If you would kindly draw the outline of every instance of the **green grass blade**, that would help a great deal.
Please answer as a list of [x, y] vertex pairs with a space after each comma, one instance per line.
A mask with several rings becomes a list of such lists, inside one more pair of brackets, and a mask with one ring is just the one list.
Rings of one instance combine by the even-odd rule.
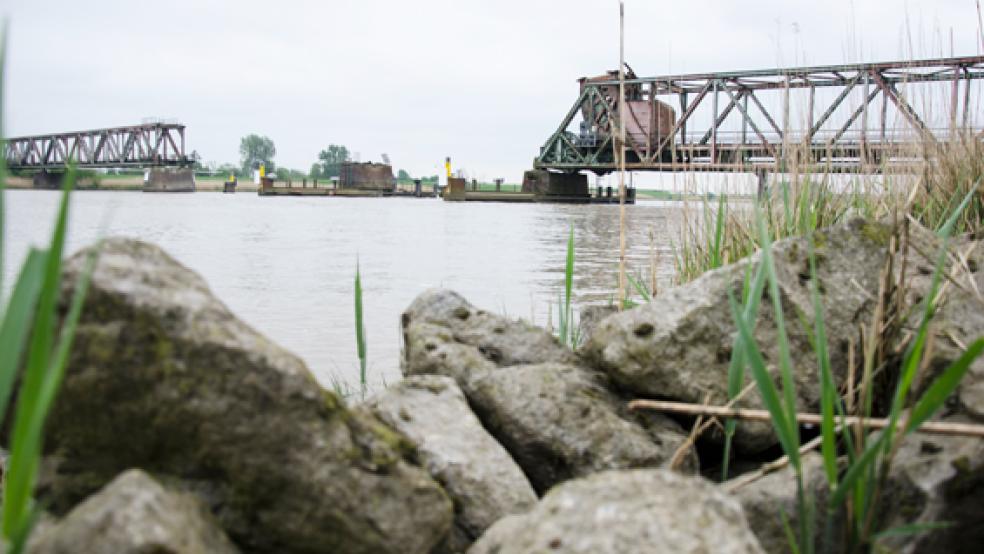
[[40, 446], [34, 440], [31, 428], [37, 425], [37, 407], [45, 380], [49, 378], [51, 363], [57, 299], [60, 292], [61, 260], [66, 236], [70, 190], [74, 180], [74, 170], [70, 167], [66, 175], [61, 202], [50, 245], [44, 259], [44, 271], [22, 384], [18, 397], [12, 436], [12, 445], [4, 496], [2, 530], [4, 536], [11, 537], [22, 531], [26, 522], [40, 455]]
[[363, 397], [365, 396], [367, 385], [367, 352], [363, 312], [363, 293], [361, 279], [360, 265], [357, 260], [357, 269], [355, 277], [355, 318], [357, 349], [360, 365], [360, 383]]
[[800, 554], [801, 552], [799, 544], [790, 524], [788, 516], [786, 514], [784, 509], [780, 506], [779, 508], [780, 512], [780, 517], [784, 534], [791, 554]]
[[85, 266], [75, 285], [68, 309], [58, 336], [47, 377], [43, 383], [31, 422], [29, 439], [40, 448], [43, 425], [52, 404], [62, 382], [75, 333], [100, 247], [96, 246], [87, 257]]
[[[843, 505], [847, 495], [855, 490], [855, 486], [863, 476], [867, 478], [868, 469], [872, 467], [885, 442], [886, 435], [882, 433], [876, 439], [870, 442], [864, 451], [847, 470], [841, 478], [839, 483], [832, 492], [828, 501], [828, 505], [833, 508]], [[864, 513], [856, 506], [855, 511], [859, 513]]]
[[946, 368], [939, 377], [937, 377], [911, 410], [906, 427], [906, 433], [916, 430], [920, 425], [931, 417], [944, 403], [949, 396], [954, 392], [971, 365], [984, 351], [984, 338], [977, 338], [960, 357]]
[[4, 18], [0, 32], [0, 305], [2, 305], [2, 295], [4, 279], [4, 270], [5, 250], [3, 237], [5, 236], [5, 210], [6, 166], [6, 136], [4, 131], [3, 110], [4, 103], [3, 86], [6, 62], [7, 22]]
[[44, 253], [32, 248], [25, 261], [15, 285], [0, 326], [0, 414], [6, 414], [6, 411], [17, 370], [21, 367], [21, 362], [41, 285], [45, 258]]
[[641, 280], [636, 278], [630, 274], [626, 273], [626, 277], [630, 284], [636, 291], [639, 294], [643, 301], [647, 303], [651, 301], [651, 294], [646, 286]]
[[[743, 286], [744, 304], [742, 316], [748, 326], [752, 326], [756, 320], [765, 282], [765, 266], [759, 262], [754, 279], [751, 278], [751, 263], [746, 268]], [[744, 368], [745, 364], [744, 343], [738, 335], [733, 342], [731, 359], [729, 360], [728, 377], [728, 397], [729, 401], [737, 396], [744, 387]], [[722, 468], [722, 480], [727, 479], [730, 457], [731, 445], [737, 424], [736, 420], [730, 419], [725, 421], [725, 441]]]
[[[773, 306], [774, 316], [777, 333], [777, 343], [779, 350], [779, 367], [782, 386], [783, 405], [785, 412], [786, 420], [796, 422], [797, 407], [795, 393], [795, 386], [792, 376], [792, 363], [778, 283], [778, 279], [771, 251], [772, 244], [770, 235], [760, 214], [756, 214], [756, 218], [759, 229], [762, 263], [766, 267], [769, 291]], [[797, 445], [797, 449], [792, 453], [787, 453], [790, 457], [790, 462], [798, 473], [800, 469], [798, 451], [799, 437], [798, 426], [794, 425], [789, 428], [789, 432], [795, 434], [788, 439]], [[784, 195], [788, 193], [784, 188]]]
[[938, 235], [946, 239], [951, 236], [962, 213], [964, 212], [971, 201], [976, 194], [981, 181], [979, 178], [965, 196], [957, 207], [945, 221], [938, 231]]
[[746, 321], [740, 315], [738, 305], [733, 293], [729, 290], [729, 298], [733, 317], [736, 322], [743, 345], [743, 349], [753, 378], [760, 393], [763, 403], [770, 414], [773, 425], [781, 445], [791, 464], [798, 472], [800, 467], [798, 451], [799, 447], [797, 433], [791, 429], [795, 423], [789, 421], [787, 414], [783, 408], [777, 388], [767, 370], [765, 362]]
[[880, 532], [873, 537], [876, 540], [889, 537], [894, 537], [909, 536], [929, 531], [949, 528], [953, 526], [952, 522], [927, 522], [896, 526]]
[[814, 312], [814, 348], [818, 363], [821, 391], [821, 413], [822, 417], [821, 430], [822, 437], [821, 449], [828, 486], [836, 487], [838, 474], [836, 438], [834, 416], [834, 404], [837, 393], [837, 388], [833, 380], [830, 364], [827, 339], [825, 329], [823, 308], [821, 304], [814, 243], [812, 235], [810, 235], [808, 243], [811, 281], [811, 293]]
[[726, 216], [726, 195], [722, 194], [719, 197], [717, 213], [715, 215], [715, 228], [711, 250], [711, 268], [720, 268], [723, 263], [723, 258], [721, 254]]

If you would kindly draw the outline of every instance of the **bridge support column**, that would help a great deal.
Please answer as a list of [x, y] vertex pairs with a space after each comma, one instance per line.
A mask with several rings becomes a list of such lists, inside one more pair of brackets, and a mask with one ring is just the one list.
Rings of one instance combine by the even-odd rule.
[[143, 192], [194, 192], [196, 189], [194, 174], [193, 170], [189, 168], [150, 168], [145, 174]]
[[757, 199], [761, 200], [765, 199], [768, 193], [768, 171], [762, 168], [758, 168], [754, 171], [757, 178]]
[[63, 172], [50, 172], [43, 170], [42, 171], [34, 175], [32, 179], [32, 184], [34, 189], [49, 190], [60, 190], [63, 184], [64, 174]]
[[588, 189], [588, 176], [580, 173], [564, 173], [541, 170], [529, 170], [524, 173], [522, 192], [535, 193], [535, 201], [560, 202], [590, 202], [590, 193]]

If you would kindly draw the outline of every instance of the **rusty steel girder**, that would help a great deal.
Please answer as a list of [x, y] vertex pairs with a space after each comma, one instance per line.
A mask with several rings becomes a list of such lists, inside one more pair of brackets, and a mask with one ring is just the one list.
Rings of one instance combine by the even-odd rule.
[[76, 132], [8, 138], [6, 142], [5, 157], [8, 168], [17, 170], [28, 169], [46, 170], [62, 168], [73, 162], [77, 167], [100, 168], [187, 166], [192, 162], [185, 154], [185, 126], [181, 124], [158, 122], [132, 126], [108, 128]]

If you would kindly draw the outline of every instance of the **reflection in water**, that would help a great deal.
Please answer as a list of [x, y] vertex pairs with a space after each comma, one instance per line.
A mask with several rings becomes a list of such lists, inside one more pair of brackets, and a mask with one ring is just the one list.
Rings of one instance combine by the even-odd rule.
[[[361, 263], [370, 373], [373, 386], [399, 379], [399, 315], [418, 293], [430, 287], [450, 287], [485, 309], [545, 325], [561, 294], [568, 228], [573, 224], [576, 248], [575, 297], [577, 304], [609, 302], [617, 285], [618, 239], [618, 206], [475, 203], [447, 203], [434, 199], [262, 198], [252, 194], [145, 194], [137, 192], [81, 192], [73, 196], [69, 250], [89, 244], [102, 233], [129, 236], [157, 243], [180, 261], [203, 275], [215, 293], [242, 319], [304, 359], [321, 382], [328, 385], [332, 376], [355, 384], [358, 375], [353, 312], [355, 265]], [[673, 277], [671, 237], [676, 237], [680, 206], [672, 203], [643, 202], [626, 208], [630, 272], [649, 275], [650, 228], [655, 232], [659, 281], [664, 287]], [[58, 193], [43, 191], [8, 191], [6, 287], [30, 244], [40, 245], [47, 241]]]

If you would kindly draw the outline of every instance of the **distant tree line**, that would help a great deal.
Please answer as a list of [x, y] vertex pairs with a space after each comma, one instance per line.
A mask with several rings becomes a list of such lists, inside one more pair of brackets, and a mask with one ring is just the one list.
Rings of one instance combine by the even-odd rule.
[[[207, 164], [203, 163], [200, 155], [195, 151], [189, 156], [195, 170], [221, 174], [231, 174], [241, 177], [248, 177], [262, 164], [265, 168], [267, 174], [275, 173], [278, 179], [288, 179], [297, 180], [305, 178], [318, 179], [329, 179], [340, 176], [342, 163], [352, 161], [351, 153], [345, 145], [332, 144], [319, 152], [317, 161], [312, 164], [308, 172], [277, 166], [274, 160], [277, 151], [273, 140], [269, 137], [256, 134], [250, 134], [241, 138], [239, 151], [240, 155], [239, 165], [228, 163], [217, 165], [213, 162]], [[412, 182], [414, 178], [404, 169], [399, 169], [396, 175], [398, 182]], [[420, 178], [424, 184], [436, 184], [439, 176], [435, 175]]]

